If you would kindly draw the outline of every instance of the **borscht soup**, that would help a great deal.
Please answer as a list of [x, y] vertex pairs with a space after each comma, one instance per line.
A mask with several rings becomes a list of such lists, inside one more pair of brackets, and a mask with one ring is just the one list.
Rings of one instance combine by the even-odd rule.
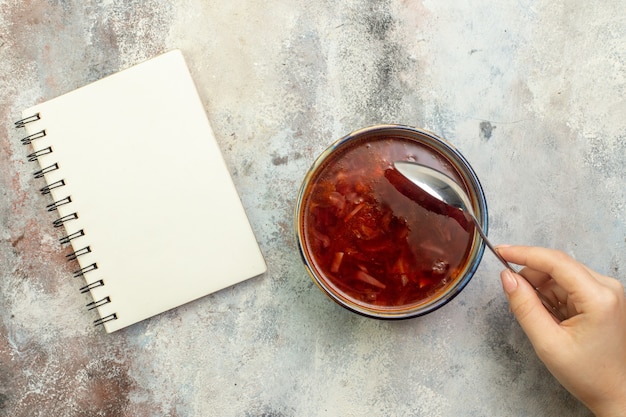
[[[424, 314], [446, 303], [466, 285], [477, 267], [483, 252], [483, 244], [473, 227], [459, 210], [436, 210], [428, 204], [427, 195], [407, 181], [393, 166], [394, 161], [415, 161], [434, 168], [456, 180], [467, 191], [479, 221], [486, 227], [486, 205], [480, 184], [470, 166], [460, 154], [443, 140], [427, 132], [405, 126], [385, 125], [360, 130], [341, 139], [320, 155], [309, 171], [301, 188], [296, 210], [296, 232], [300, 251], [309, 274], [323, 291], [342, 306], [358, 313], [377, 318], [407, 318]], [[407, 186], [411, 192], [403, 192]]]

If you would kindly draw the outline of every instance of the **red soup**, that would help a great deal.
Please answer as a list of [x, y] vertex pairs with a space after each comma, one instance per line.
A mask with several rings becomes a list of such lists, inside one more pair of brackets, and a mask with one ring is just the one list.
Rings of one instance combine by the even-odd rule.
[[465, 184], [463, 178], [446, 157], [435, 148], [412, 138], [381, 134], [348, 140], [330, 152], [310, 175], [301, 192], [301, 201], [298, 209], [301, 249], [311, 271], [336, 301], [346, 300], [350, 303], [381, 311], [412, 309], [440, 296], [453, 286], [465, 271], [474, 245], [474, 231], [458, 219], [420, 203], [400, 191], [394, 179], [399, 176], [392, 163], [401, 160], [415, 161], [433, 167]]

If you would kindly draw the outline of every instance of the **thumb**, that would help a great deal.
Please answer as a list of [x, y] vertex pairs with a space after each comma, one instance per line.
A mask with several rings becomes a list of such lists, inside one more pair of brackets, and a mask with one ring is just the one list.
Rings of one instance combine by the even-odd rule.
[[540, 301], [531, 285], [522, 277], [508, 269], [501, 272], [501, 277], [502, 285], [509, 302], [511, 310], [524, 331], [527, 335], [535, 347], [550, 332], [554, 332], [555, 326], [558, 326]]

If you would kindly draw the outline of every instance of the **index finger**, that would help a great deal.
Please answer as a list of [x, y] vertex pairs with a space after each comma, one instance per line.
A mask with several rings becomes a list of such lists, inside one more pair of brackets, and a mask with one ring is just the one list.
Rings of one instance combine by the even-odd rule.
[[598, 282], [584, 265], [576, 261], [562, 251], [538, 247], [524, 246], [501, 246], [496, 249], [506, 260], [516, 264], [525, 266], [534, 270], [550, 275], [554, 280], [558, 284], [570, 294], [579, 292], [585, 294], [593, 294], [598, 287]]

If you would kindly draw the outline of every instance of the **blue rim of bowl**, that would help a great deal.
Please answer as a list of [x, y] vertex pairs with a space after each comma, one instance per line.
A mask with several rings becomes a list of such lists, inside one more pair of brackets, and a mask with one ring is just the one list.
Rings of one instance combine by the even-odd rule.
[[422, 316], [432, 312], [444, 306], [459, 294], [467, 285], [474, 275], [484, 255], [485, 244], [477, 233], [475, 233], [471, 252], [473, 260], [466, 265], [461, 277], [444, 293], [427, 303], [418, 305], [416, 309], [406, 310], [383, 309], [379, 311], [355, 303], [332, 290], [319, 275], [313, 266], [313, 262], [306, 254], [304, 238], [302, 231], [301, 211], [305, 202], [304, 197], [311, 180], [319, 167], [323, 164], [330, 155], [350, 141], [369, 135], [378, 135], [386, 133], [392, 133], [398, 136], [416, 140], [432, 147], [449, 161], [466, 183], [466, 187], [474, 192], [471, 199], [476, 217], [480, 222], [486, 235], [488, 231], [488, 210], [483, 188], [475, 172], [465, 157], [452, 145], [446, 140], [430, 131], [406, 125], [394, 124], [382, 124], [371, 126], [354, 131], [337, 140], [323, 151], [315, 160], [307, 172], [300, 187], [295, 207], [295, 232], [297, 246], [307, 273], [316, 285], [330, 298], [341, 306], [352, 312], [371, 318], [387, 320], [396, 320], [407, 319]]

